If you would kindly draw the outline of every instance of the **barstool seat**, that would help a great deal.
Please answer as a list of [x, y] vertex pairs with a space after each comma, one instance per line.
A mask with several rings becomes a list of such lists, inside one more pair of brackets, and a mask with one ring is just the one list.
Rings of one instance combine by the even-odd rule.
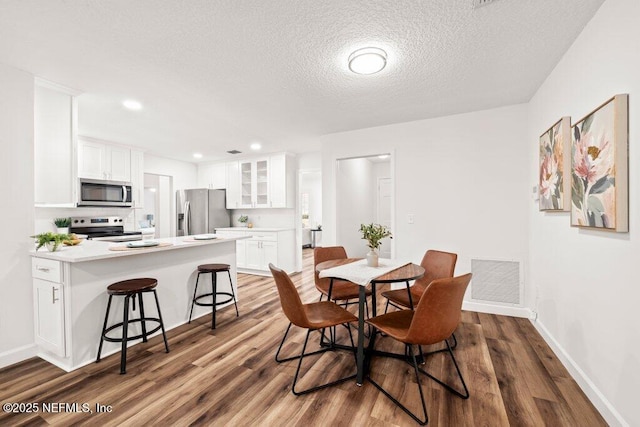
[[[96, 363], [100, 361], [102, 346], [104, 341], [115, 342], [121, 342], [121, 359], [120, 374], [126, 373], [126, 360], [127, 342], [142, 338], [143, 342], [147, 342], [148, 336], [161, 329], [162, 331], [166, 352], [168, 353], [169, 349], [156, 290], [157, 280], [152, 278], [136, 278], [113, 283], [107, 287], [107, 292], [109, 296], [107, 307], [97, 355]], [[123, 321], [107, 327], [111, 303], [113, 296], [124, 296], [124, 302]], [[143, 294], [147, 292], [153, 292], [158, 313], [158, 317], [146, 317], [144, 311]], [[135, 312], [135, 304], [136, 296], [138, 300], [140, 309], [140, 317], [136, 319], [129, 319], [129, 301], [131, 300], [133, 304], [133, 309]], [[132, 323], [141, 323], [142, 334], [131, 336], [128, 335], [128, 326]], [[122, 328], [122, 333], [121, 337], [111, 337], [107, 334], [117, 328]], [[147, 322], [157, 323], [156, 327], [148, 331], [146, 327]]]
[[[214, 263], [206, 264], [198, 265], [197, 269], [198, 273], [195, 286], [189, 318], [189, 323], [191, 322], [194, 305], [205, 306], [212, 306], [212, 324], [211, 329], [216, 329], [216, 307], [233, 301], [235, 306], [236, 314], [238, 318], [239, 314], [238, 308], [230, 272], [230, 264]], [[212, 282], [212, 292], [199, 295], [197, 295], [197, 291], [199, 280], [201, 274], [211, 274]], [[231, 290], [231, 292], [222, 292], [217, 290], [217, 273], [226, 271], [228, 274]], [[228, 297], [222, 301], [217, 300], [217, 298], [220, 295]], [[212, 302], [203, 302], [203, 299], [207, 298], [212, 296]]]

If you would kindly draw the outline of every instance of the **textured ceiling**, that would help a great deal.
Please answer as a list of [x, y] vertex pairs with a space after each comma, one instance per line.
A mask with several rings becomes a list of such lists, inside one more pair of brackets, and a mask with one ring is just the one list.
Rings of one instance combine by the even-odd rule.
[[[279, 0], [275, 1], [253, 0], [0, 0], [0, 61], [83, 92], [79, 99], [79, 128], [81, 134], [145, 148], [154, 154], [191, 161], [194, 150], [205, 154], [204, 161], [229, 157], [224, 151], [236, 148], [246, 152], [251, 141], [261, 141], [266, 152], [285, 150], [301, 152], [317, 149], [316, 137], [324, 134], [527, 102], [604, 0], [501, 0], [474, 10], [471, 0]], [[388, 51], [388, 65], [382, 72], [368, 77], [348, 72], [346, 58], [355, 49], [374, 45]], [[145, 105], [142, 111], [123, 110], [121, 100], [134, 97]]]

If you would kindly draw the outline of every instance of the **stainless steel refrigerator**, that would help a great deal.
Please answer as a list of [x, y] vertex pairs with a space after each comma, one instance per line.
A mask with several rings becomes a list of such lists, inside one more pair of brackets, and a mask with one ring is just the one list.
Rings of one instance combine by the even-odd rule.
[[176, 234], [179, 236], [214, 233], [216, 228], [229, 227], [231, 222], [230, 212], [226, 208], [226, 197], [225, 190], [196, 189], [178, 190], [176, 196], [177, 221]]

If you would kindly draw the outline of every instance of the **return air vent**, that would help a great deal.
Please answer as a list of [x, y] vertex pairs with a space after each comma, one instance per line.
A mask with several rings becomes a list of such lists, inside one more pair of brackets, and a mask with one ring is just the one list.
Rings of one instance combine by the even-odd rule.
[[232, 154], [239, 154], [243, 152], [233, 149], [235, 150], [231, 150], [227, 151], [227, 153]]
[[473, 8], [476, 9], [480, 7], [485, 6], [492, 3], [496, 1], [497, 0], [473, 0]]
[[520, 261], [508, 261], [477, 259], [471, 259], [471, 268], [473, 275], [471, 296], [473, 300], [479, 300], [488, 302], [521, 305]]

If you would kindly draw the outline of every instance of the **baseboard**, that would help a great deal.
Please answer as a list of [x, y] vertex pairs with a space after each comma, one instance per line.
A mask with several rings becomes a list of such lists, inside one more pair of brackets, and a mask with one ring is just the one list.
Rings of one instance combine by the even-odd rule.
[[555, 339], [539, 320], [532, 320], [532, 324], [545, 340], [591, 402], [596, 408], [610, 426], [615, 426], [628, 427], [629, 425], [620, 414], [600, 391], [585, 373]]
[[465, 310], [500, 315], [525, 318], [533, 318], [533, 313], [529, 308], [483, 303], [468, 301], [463, 301], [462, 309]]
[[27, 345], [1, 353], [0, 354], [0, 368], [3, 368], [33, 357], [37, 356], [37, 347], [34, 343], [29, 345]]

